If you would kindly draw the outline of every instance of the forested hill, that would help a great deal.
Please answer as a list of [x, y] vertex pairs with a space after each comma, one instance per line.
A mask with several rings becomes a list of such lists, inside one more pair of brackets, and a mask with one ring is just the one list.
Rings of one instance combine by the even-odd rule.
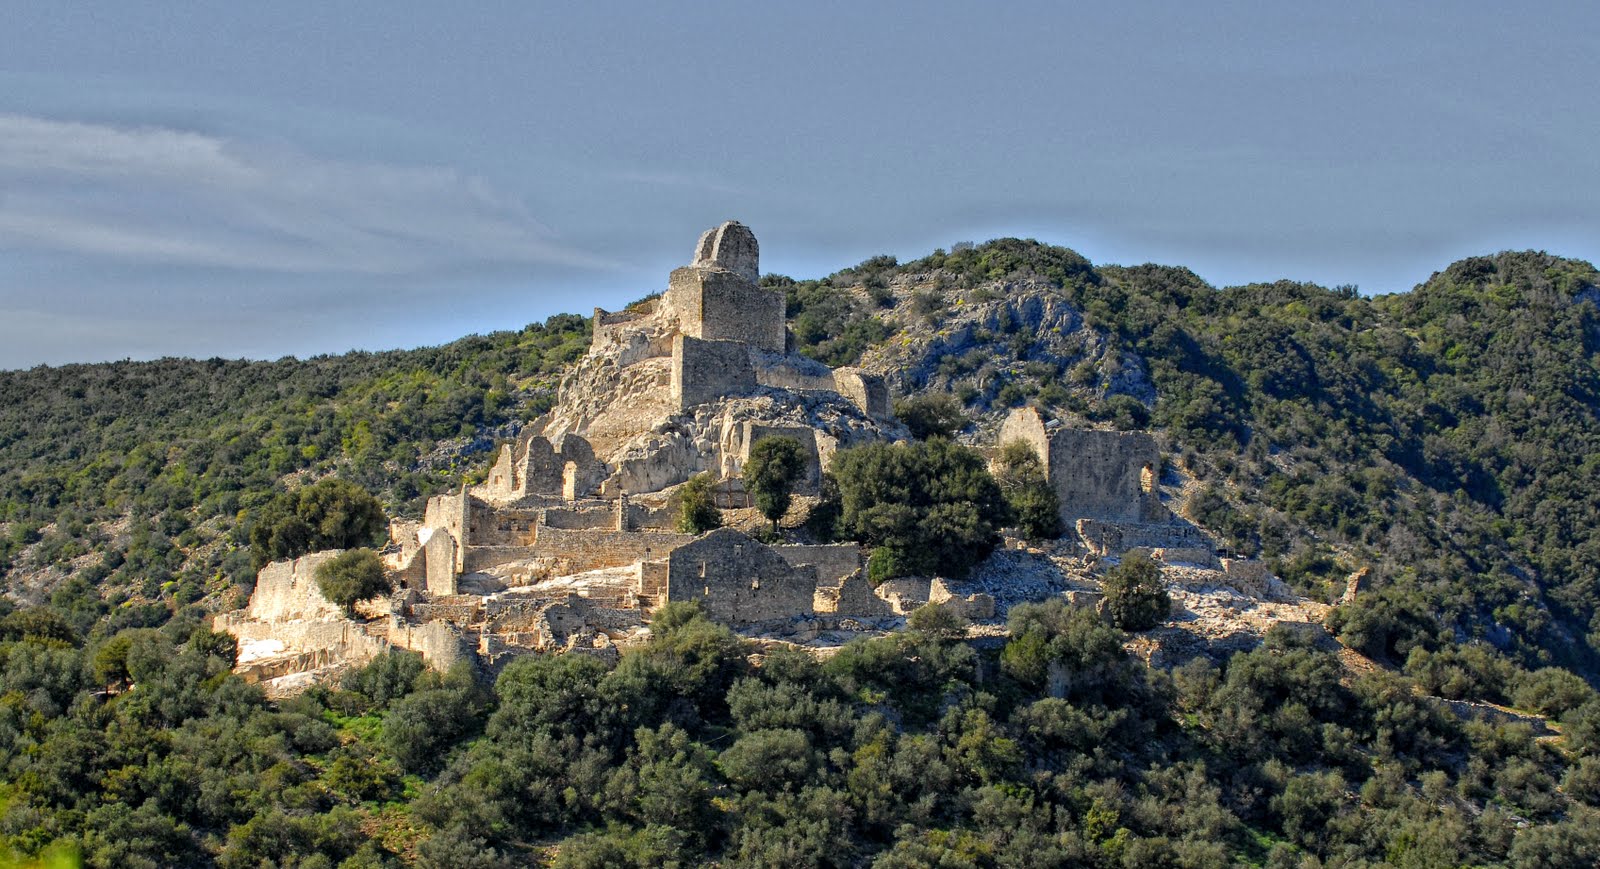
[[[1370, 566], [1372, 593], [1338, 625], [1351, 643], [1392, 661], [1438, 640], [1486, 642], [1528, 665], [1561, 662], [1595, 674], [1592, 650], [1600, 638], [1600, 355], [1600, 276], [1590, 264], [1535, 253], [1510, 253], [1459, 261], [1409, 293], [1379, 297], [1291, 282], [1214, 289], [1184, 268], [1099, 266], [1067, 250], [1008, 238], [900, 264], [883, 256], [820, 280], [763, 279], [786, 293], [799, 349], [836, 365], [862, 361], [901, 371], [900, 390], [953, 392], [975, 417], [1030, 401], [1062, 417], [1155, 430], [1166, 437], [1173, 465], [1202, 483], [1181, 509], [1239, 550], [1274, 560], [1279, 573], [1308, 593], [1331, 599], [1353, 570]], [[560, 371], [586, 348], [587, 322], [564, 315], [539, 325], [421, 350], [256, 362], [167, 360], [0, 372], [0, 563], [15, 595], [55, 589], [91, 614], [128, 601], [172, 606], [250, 582], [241, 520], [289, 480], [336, 471], [380, 494], [399, 513], [482, 464], [493, 441], [550, 402]], [[1032, 329], [1017, 302], [1042, 296], [1065, 303], [1099, 344], [1082, 347]], [[90, 585], [113, 589], [112, 601], [95, 603]]]
[[[562, 368], [588, 349], [588, 320], [565, 314], [515, 332], [468, 337], [438, 348], [259, 362], [170, 359], [0, 372], [0, 575], [9, 576], [13, 595], [49, 588], [66, 573], [116, 591], [112, 604], [127, 598], [180, 605], [232, 585], [254, 582], [238, 519], [270, 498], [291, 476], [335, 471], [379, 494], [397, 511], [454, 484], [510, 421], [534, 417], [552, 402]], [[72, 583], [66, 593], [83, 599], [84, 583]]]
[[[788, 291], [796, 333], [813, 354], [839, 365], [864, 353], [882, 367], [909, 373], [902, 387], [950, 390], [976, 410], [1033, 402], [1059, 415], [1165, 433], [1174, 463], [1203, 484], [1181, 509], [1239, 550], [1273, 560], [1279, 573], [1309, 594], [1334, 600], [1352, 571], [1370, 567], [1373, 594], [1338, 615], [1344, 640], [1380, 658], [1403, 661], [1413, 649], [1458, 641], [1482, 641], [1528, 663], [1559, 661], [1596, 676], [1593, 651], [1600, 639], [1600, 321], [1600, 276], [1590, 264], [1527, 251], [1459, 261], [1408, 293], [1367, 299], [1351, 288], [1280, 282], [1215, 290], [1186, 269], [1150, 265], [1096, 268], [1073, 252], [1025, 241], [1001, 240], [903, 264], [879, 257], [820, 281], [767, 280]], [[1100, 346], [1031, 326], [1020, 298], [1062, 298], [1083, 315], [1083, 332], [1105, 336]]]
[[[1003, 649], [973, 647], [953, 611], [924, 606], [899, 633], [852, 642], [829, 659], [754, 645], [679, 603], [656, 614], [649, 639], [610, 664], [586, 655], [525, 656], [487, 682], [463, 666], [444, 675], [399, 652], [279, 703], [232, 675], [234, 641], [207, 629], [207, 609], [237, 605], [252, 580], [249, 532], [288, 490], [334, 473], [381, 495], [391, 515], [416, 510], [426, 494], [482, 472], [494, 443], [549, 404], [563, 368], [587, 349], [588, 322], [576, 316], [424, 350], [265, 362], [163, 360], [0, 373], [0, 631], [0, 866], [440, 867], [563, 866], [1007, 867], [1556, 867], [1600, 865], [1600, 698], [1595, 648], [1600, 644], [1600, 276], [1591, 265], [1528, 252], [1460, 261], [1409, 293], [1378, 298], [1292, 282], [1214, 289], [1183, 268], [1094, 266], [1070, 250], [1004, 239], [903, 263], [881, 256], [822, 279], [762, 278], [785, 294], [798, 349], [834, 365], [859, 363], [885, 373], [901, 397], [952, 396], [965, 414], [968, 440], [989, 438], [999, 413], [1028, 402], [1068, 422], [1154, 430], [1167, 452], [1163, 482], [1175, 508], [1312, 596], [1335, 601], [1352, 571], [1367, 570], [1367, 590], [1331, 613], [1329, 627], [1376, 668], [1281, 625], [1256, 650], [1163, 672], [1127, 654], [1128, 634], [1063, 598], [1012, 608]], [[1514, 718], [1438, 700], [1506, 703], [1533, 714]]]

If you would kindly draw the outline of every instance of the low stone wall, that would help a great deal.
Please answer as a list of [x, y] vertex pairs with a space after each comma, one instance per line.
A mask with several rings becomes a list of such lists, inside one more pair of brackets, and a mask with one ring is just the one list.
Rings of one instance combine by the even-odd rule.
[[560, 563], [559, 576], [603, 568], [627, 566], [642, 561], [659, 559], [678, 547], [695, 540], [694, 535], [647, 531], [624, 532], [611, 530], [571, 530], [545, 527], [539, 529], [531, 555], [551, 558]]
[[553, 508], [543, 511], [542, 524], [549, 527], [567, 530], [602, 529], [616, 530], [616, 510], [610, 507], [601, 508]]
[[798, 363], [786, 357], [771, 357], [762, 359], [755, 372], [757, 383], [765, 387], [804, 392], [838, 392], [833, 373], [820, 363], [816, 363], [816, 367], [800, 367], [805, 363]]
[[1079, 519], [1075, 524], [1077, 533], [1091, 553], [1101, 556], [1119, 556], [1133, 549], [1191, 549], [1210, 548], [1211, 540], [1195, 526], [1175, 524], [1148, 524], [1112, 522], [1090, 519]]
[[932, 590], [932, 582], [929, 578], [915, 577], [902, 577], [884, 581], [874, 590], [876, 595], [887, 602], [894, 614], [906, 615], [930, 601]]
[[[541, 553], [532, 545], [524, 546], [471, 546], [467, 551], [465, 572], [475, 572], [487, 570], [500, 565], [532, 558]], [[571, 533], [585, 533], [583, 532], [567, 532]]]
[[[826, 592], [833, 592], [831, 609], [827, 610], [837, 615], [861, 618], [890, 616], [896, 614], [890, 603], [875, 593], [863, 570], [859, 569], [842, 578], [836, 589], [819, 588], [819, 596]], [[819, 612], [824, 609], [819, 605]]]
[[680, 514], [680, 507], [674, 503], [669, 503], [658, 506], [652, 506], [631, 501], [626, 504], [626, 518], [627, 528], [631, 530], [644, 530], [675, 531]]

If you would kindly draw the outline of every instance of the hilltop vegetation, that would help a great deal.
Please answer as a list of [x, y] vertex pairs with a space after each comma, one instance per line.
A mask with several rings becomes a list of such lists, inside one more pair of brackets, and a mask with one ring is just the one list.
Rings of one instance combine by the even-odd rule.
[[[953, 613], [921, 610], [906, 633], [852, 645], [825, 664], [781, 652], [752, 668], [744, 642], [687, 610], [668, 609], [650, 642], [612, 667], [582, 656], [518, 661], [487, 686], [465, 673], [429, 674], [407, 655], [381, 659], [340, 686], [274, 705], [230, 675], [232, 642], [203, 629], [206, 608], [232, 604], [251, 584], [255, 555], [297, 549], [324, 513], [357, 546], [383, 518], [348, 485], [306, 485], [332, 474], [378, 495], [387, 516], [415, 514], [424, 497], [481, 470], [495, 441], [548, 405], [563, 367], [587, 347], [588, 323], [578, 316], [423, 350], [266, 362], [160, 360], [0, 373], [0, 578], [21, 609], [0, 602], [0, 861], [64, 846], [92, 865], [486, 866], [543, 860], [557, 865], [1014, 866], [1573, 866], [1600, 862], [1600, 653], [1600, 275], [1591, 265], [1528, 252], [1458, 262], [1409, 293], [1380, 297], [1290, 282], [1215, 289], [1181, 267], [1097, 267], [1066, 249], [1008, 238], [904, 263], [880, 256], [821, 280], [762, 279], [785, 293], [799, 349], [834, 366], [860, 362], [889, 373], [921, 435], [977, 436], [980, 421], [1025, 402], [1071, 422], [1153, 430], [1165, 445], [1171, 506], [1317, 599], [1336, 601], [1350, 572], [1367, 569], [1365, 592], [1330, 616], [1329, 628], [1380, 666], [1362, 673], [1289, 631], [1220, 665], [1155, 672], [1126, 655], [1114, 624], [1056, 603], [1014, 609], [1005, 648], [980, 653], [956, 640]], [[992, 521], [1014, 512], [1052, 534], [1035, 469], [1010, 459], [998, 482], [969, 474], [985, 520], [959, 521], [975, 546], [994, 545]], [[841, 501], [841, 524], [936, 535], [877, 557], [883, 576], [955, 538], [910, 510], [935, 508], [911, 498]], [[1133, 631], [1161, 611], [1160, 590], [1129, 561], [1116, 622]], [[1437, 698], [1505, 703], [1548, 717], [1555, 731], [1460, 718]], [[370, 588], [370, 571], [332, 578], [355, 601]], [[866, 453], [860, 461], [892, 469], [897, 455]]]
[[508, 422], [536, 415], [551, 403], [562, 368], [587, 350], [588, 324], [583, 318], [565, 314], [519, 331], [471, 337], [438, 348], [266, 362], [167, 360], [0, 371], [0, 575], [74, 576], [116, 592], [113, 602], [165, 600], [169, 609], [253, 580], [249, 530], [239, 522], [294, 481], [335, 472], [383, 498], [393, 515], [417, 509], [425, 497], [457, 484]]
[[[1069, 250], [1011, 239], [940, 253], [903, 265], [883, 256], [820, 281], [785, 284], [792, 311], [823, 317], [817, 298], [827, 298], [828, 336], [887, 331], [891, 338], [845, 355], [834, 337], [801, 348], [838, 364], [866, 357], [912, 375], [904, 385], [953, 394], [971, 415], [1032, 402], [1061, 417], [1165, 434], [1173, 464], [1202, 485], [1180, 509], [1240, 553], [1268, 558], [1284, 578], [1316, 597], [1334, 599], [1350, 572], [1370, 566], [1373, 594], [1338, 622], [1350, 642], [1379, 657], [1400, 663], [1412, 650], [1460, 641], [1482, 641], [1530, 666], [1558, 662], [1595, 676], [1600, 631], [1600, 301], [1600, 275], [1591, 265], [1535, 253], [1508, 253], [1458, 262], [1409, 293], [1367, 299], [1353, 289], [1286, 282], [1214, 289], [1186, 269], [1153, 265], [1097, 268]], [[1066, 338], [1031, 325], [1021, 299], [1064, 301], [1082, 329]]]

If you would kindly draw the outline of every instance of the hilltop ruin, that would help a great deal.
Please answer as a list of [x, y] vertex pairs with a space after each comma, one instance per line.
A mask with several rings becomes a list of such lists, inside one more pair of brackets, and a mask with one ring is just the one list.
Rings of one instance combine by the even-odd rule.
[[[464, 660], [492, 668], [510, 655], [552, 650], [609, 655], [645, 632], [651, 613], [671, 601], [696, 601], [710, 617], [740, 629], [804, 641], [822, 632], [882, 629], [924, 602], [949, 601], [974, 620], [996, 618], [995, 595], [1010, 591], [993, 576], [963, 585], [938, 579], [897, 580], [871, 587], [857, 544], [767, 545], [731, 527], [696, 536], [678, 532], [679, 488], [696, 474], [711, 474], [720, 507], [747, 506], [740, 473], [754, 443], [779, 434], [800, 440], [809, 464], [801, 492], [815, 493], [834, 451], [874, 441], [904, 439], [908, 432], [894, 419], [884, 378], [859, 368], [832, 368], [792, 352], [782, 293], [760, 286], [758, 241], [745, 225], [729, 221], [701, 235], [691, 264], [672, 271], [665, 292], [618, 312], [594, 310], [591, 348], [563, 379], [556, 406], [501, 449], [484, 483], [430, 499], [422, 521], [394, 521], [384, 557], [396, 589], [392, 597], [360, 606], [361, 620], [350, 620], [323, 599], [311, 574], [325, 552], [264, 568], [247, 609], [217, 617], [217, 626], [241, 640], [240, 672], [286, 691], [337, 667], [365, 661], [388, 647], [416, 650], [438, 668]], [[1024, 409], [1004, 420], [998, 441], [1022, 440], [1036, 451], [1061, 501], [1065, 525], [1078, 533], [1063, 546], [1088, 558], [1142, 548], [1188, 563], [1214, 561], [1209, 537], [1171, 514], [1159, 496], [1160, 451], [1149, 434], [1067, 429]], [[1008, 575], [1021, 555], [1001, 553], [997, 576]], [[1060, 581], [1024, 596], [1066, 589]]]

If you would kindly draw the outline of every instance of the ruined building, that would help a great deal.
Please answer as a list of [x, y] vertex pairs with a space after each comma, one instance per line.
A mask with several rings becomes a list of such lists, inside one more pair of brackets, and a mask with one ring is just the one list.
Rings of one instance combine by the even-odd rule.
[[[752, 446], [767, 436], [797, 438], [809, 460], [802, 491], [815, 491], [834, 451], [877, 440], [899, 440], [908, 433], [892, 416], [883, 379], [860, 369], [830, 367], [791, 352], [782, 294], [759, 286], [757, 240], [745, 226], [730, 221], [702, 235], [690, 264], [672, 271], [665, 292], [616, 313], [595, 309], [591, 348], [565, 376], [554, 408], [502, 447], [484, 483], [430, 499], [421, 521], [395, 521], [384, 557], [396, 590], [390, 598], [363, 603], [355, 621], [322, 598], [313, 573], [329, 552], [265, 567], [247, 609], [219, 616], [215, 624], [241, 640], [240, 671], [284, 690], [392, 647], [420, 651], [434, 667], [465, 661], [491, 668], [512, 655], [543, 649], [609, 655], [641, 633], [654, 610], [673, 601], [696, 601], [709, 617], [738, 628], [803, 640], [822, 630], [859, 630], [863, 620], [893, 619], [928, 601], [949, 601], [975, 620], [995, 617], [995, 586], [958, 588], [940, 578], [900, 578], [874, 588], [867, 581], [858, 545], [768, 545], [731, 528], [696, 536], [677, 532], [680, 487], [694, 475], [710, 473], [721, 506], [746, 506], [740, 477]], [[1064, 523], [1089, 557], [1145, 548], [1191, 563], [1216, 561], [1206, 535], [1168, 511], [1159, 497], [1160, 455], [1149, 434], [1069, 429], [1024, 408], [1004, 420], [997, 443], [1023, 441], [1037, 454], [1060, 500]]]
[[856, 545], [768, 546], [730, 528], [697, 538], [676, 532], [677, 489], [692, 476], [709, 471], [724, 502], [743, 504], [740, 473], [752, 446], [763, 437], [783, 435], [799, 439], [810, 461], [804, 486], [814, 490], [833, 451], [870, 441], [903, 437], [881, 379], [858, 369], [833, 369], [789, 351], [783, 294], [758, 286], [758, 243], [746, 226], [730, 221], [703, 234], [690, 264], [671, 272], [666, 292], [616, 313], [595, 310], [591, 350], [564, 378], [556, 407], [503, 447], [484, 484], [431, 499], [420, 522], [395, 521], [385, 556], [397, 585], [393, 599], [366, 606], [367, 622], [344, 621], [322, 601], [310, 573], [319, 555], [264, 569], [249, 608], [217, 619], [244, 643], [243, 665], [265, 679], [305, 671], [335, 660], [363, 660], [386, 646], [419, 649], [435, 664], [466, 658], [490, 664], [517, 650], [558, 648], [604, 652], [642, 626], [650, 611], [672, 600], [696, 600], [712, 617], [737, 626], [789, 623], [818, 615], [892, 615], [893, 607], [873, 595], [859, 571], [863, 559]]
[[1149, 433], [1074, 429], [1044, 419], [1036, 408], [1015, 409], [1001, 425], [998, 443], [1023, 442], [1038, 455], [1047, 478], [1059, 499], [1064, 527], [1074, 531], [1093, 554], [1118, 555], [1130, 549], [1203, 550], [1207, 558], [1212, 550], [1209, 538], [1195, 526], [1173, 515], [1161, 501], [1158, 490], [1161, 465], [1160, 449]]

